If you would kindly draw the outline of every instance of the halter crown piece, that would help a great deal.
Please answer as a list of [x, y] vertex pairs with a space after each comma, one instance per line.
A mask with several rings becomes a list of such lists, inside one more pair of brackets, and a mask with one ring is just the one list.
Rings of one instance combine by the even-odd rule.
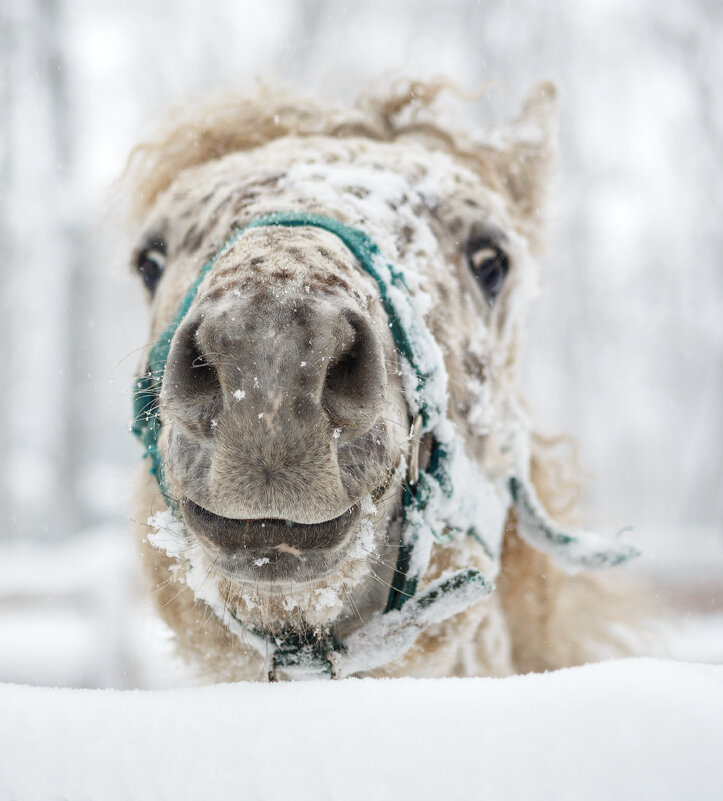
[[160, 391], [172, 338], [194, 301], [201, 283], [220, 257], [248, 230], [266, 226], [315, 227], [335, 234], [355, 257], [359, 266], [375, 280], [403, 366], [403, 383], [416, 445], [423, 434], [429, 435], [431, 446], [429, 464], [420, 470], [413, 451], [409, 479], [404, 488], [401, 533], [396, 572], [384, 611], [372, 616], [342, 642], [329, 637], [307, 641], [295, 632], [283, 637], [260, 633], [231, 615], [216, 590], [201, 583], [195, 587], [190, 570], [185, 574], [188, 585], [244, 643], [271, 657], [271, 677], [279, 672], [289, 678], [312, 676], [340, 677], [370, 670], [395, 660], [408, 650], [424, 628], [453, 616], [487, 596], [494, 589], [493, 578], [472, 567], [447, 573], [418, 592], [418, 583], [428, 567], [433, 541], [446, 542], [456, 536], [471, 536], [480, 544], [498, 572], [507, 511], [512, 504], [517, 512], [519, 533], [530, 545], [555, 557], [569, 570], [615, 566], [637, 555], [637, 550], [623, 542], [587, 532], [570, 534], [559, 531], [544, 511], [530, 480], [526, 443], [520, 445], [515, 475], [502, 476], [494, 483], [483, 476], [477, 464], [466, 456], [464, 443], [447, 416], [447, 376], [442, 354], [411, 294], [403, 270], [386, 260], [375, 243], [363, 232], [328, 216], [290, 211], [263, 216], [234, 231], [215, 255], [204, 265], [180, 305], [176, 315], [151, 348], [145, 374], [135, 380], [132, 432], [143, 442], [152, 473], [174, 517], [172, 528], [181, 528], [177, 538], [149, 535], [151, 543], [183, 561], [182, 525], [166, 489], [158, 446], [160, 427], [158, 412]]

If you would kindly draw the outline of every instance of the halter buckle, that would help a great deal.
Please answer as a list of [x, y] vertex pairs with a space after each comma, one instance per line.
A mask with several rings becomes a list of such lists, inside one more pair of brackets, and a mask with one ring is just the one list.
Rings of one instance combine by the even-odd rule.
[[423, 419], [420, 413], [414, 419], [411, 426], [409, 437], [412, 443], [410, 453], [407, 479], [409, 484], [413, 486], [417, 483], [419, 475], [419, 458]]

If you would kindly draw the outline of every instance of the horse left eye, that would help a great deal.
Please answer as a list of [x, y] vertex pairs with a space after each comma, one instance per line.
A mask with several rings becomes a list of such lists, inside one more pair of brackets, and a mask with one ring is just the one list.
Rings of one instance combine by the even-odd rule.
[[507, 254], [496, 244], [488, 239], [474, 238], [468, 241], [466, 248], [466, 255], [468, 264], [489, 303], [493, 303], [502, 290], [505, 279], [509, 271], [509, 260]]
[[144, 283], [151, 293], [154, 292], [163, 272], [166, 262], [166, 255], [164, 251], [157, 247], [148, 247], [141, 251], [138, 256], [137, 263], [137, 269], [141, 276]]

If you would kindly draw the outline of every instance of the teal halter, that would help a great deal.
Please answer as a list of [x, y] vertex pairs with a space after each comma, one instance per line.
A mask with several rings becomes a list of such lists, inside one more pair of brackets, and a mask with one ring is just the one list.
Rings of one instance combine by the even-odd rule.
[[[288, 636], [255, 635], [273, 654], [273, 674], [279, 667], [289, 674], [294, 672], [345, 675], [378, 666], [365, 653], [365, 649], [382, 648], [393, 624], [406, 650], [424, 625], [440, 621], [467, 608], [489, 594], [495, 585], [474, 568], [463, 569], [430, 583], [416, 599], [418, 581], [428, 565], [431, 541], [448, 542], [456, 529], [474, 538], [493, 561], [499, 559], [504, 517], [490, 524], [483, 507], [492, 504], [491, 484], [480, 485], [478, 497], [459, 496], [453, 477], [460, 474], [460, 459], [466, 459], [459, 437], [439, 436], [447, 421], [447, 381], [441, 353], [414, 304], [404, 274], [386, 259], [367, 234], [325, 215], [291, 211], [264, 215], [235, 230], [214, 256], [205, 263], [184, 297], [174, 317], [150, 350], [145, 374], [137, 378], [134, 385], [132, 433], [142, 441], [153, 474], [170, 509], [175, 511], [166, 487], [158, 444], [160, 425], [158, 417], [161, 387], [172, 339], [196, 297], [202, 281], [220, 258], [250, 229], [274, 226], [320, 228], [337, 236], [376, 283], [395, 344], [407, 367], [405, 390], [411, 420], [422, 421], [417, 437], [428, 433], [431, 443], [429, 463], [404, 486], [401, 534], [396, 570], [384, 611], [373, 624], [366, 624], [341, 644], [333, 640], [308, 642], [291, 631]], [[538, 504], [530, 483], [522, 477], [509, 477], [505, 489], [518, 511], [523, 536], [540, 548], [577, 567], [603, 567], [623, 562], [637, 553], [627, 545], [597, 542], [596, 535], [570, 535], [557, 532]], [[439, 500], [461, 508], [453, 524], [439, 518]], [[348, 667], [340, 671], [338, 665], [346, 659]], [[250, 627], [243, 628], [247, 640]]]

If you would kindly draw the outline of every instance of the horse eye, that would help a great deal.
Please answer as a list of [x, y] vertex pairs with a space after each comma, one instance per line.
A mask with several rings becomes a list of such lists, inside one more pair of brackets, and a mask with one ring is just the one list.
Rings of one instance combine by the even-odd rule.
[[474, 238], [468, 241], [466, 248], [466, 255], [468, 264], [489, 303], [493, 303], [502, 290], [505, 279], [509, 271], [509, 260], [507, 254], [497, 245], [489, 239], [481, 238]]
[[141, 276], [144, 283], [151, 293], [154, 292], [163, 272], [166, 262], [166, 254], [163, 248], [156, 245], [143, 249], [138, 255], [136, 267]]

